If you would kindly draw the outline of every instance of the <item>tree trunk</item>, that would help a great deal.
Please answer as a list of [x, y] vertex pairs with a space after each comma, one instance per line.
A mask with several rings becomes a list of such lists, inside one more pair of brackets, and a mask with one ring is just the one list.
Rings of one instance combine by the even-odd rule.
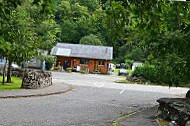
[[8, 64], [7, 77], [7, 83], [11, 83], [12, 82], [11, 79], [11, 69], [12, 61], [9, 60]]
[[23, 88], [24, 77], [27, 71], [27, 70], [24, 66], [23, 70], [22, 83], [21, 88]]
[[6, 61], [3, 68], [3, 76], [2, 85], [4, 85], [5, 81], [5, 75], [6, 71], [7, 59]]

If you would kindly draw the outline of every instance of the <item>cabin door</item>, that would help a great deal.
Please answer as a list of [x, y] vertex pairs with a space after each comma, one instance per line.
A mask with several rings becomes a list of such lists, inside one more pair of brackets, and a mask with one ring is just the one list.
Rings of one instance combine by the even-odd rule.
[[98, 70], [98, 61], [95, 60], [94, 63], [94, 71], [97, 72]]
[[70, 68], [70, 61], [69, 60], [65, 60], [64, 63], [63, 67], [65, 71], [69, 66]]

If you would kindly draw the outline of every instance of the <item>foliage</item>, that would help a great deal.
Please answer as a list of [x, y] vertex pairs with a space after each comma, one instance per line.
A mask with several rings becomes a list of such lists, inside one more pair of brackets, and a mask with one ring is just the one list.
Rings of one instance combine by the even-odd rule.
[[119, 71], [119, 69], [115, 68], [114, 71], [114, 73], [118, 73]]
[[133, 60], [126, 59], [125, 62], [127, 69], [131, 69], [131, 68], [133, 61]]
[[144, 61], [144, 57], [143, 52], [140, 48], [136, 48], [132, 49], [132, 50], [129, 54], [128, 52], [125, 58], [128, 59], [135, 61]]
[[87, 7], [89, 11], [95, 11], [100, 5], [99, 6], [99, 1], [97, 0], [70, 0], [72, 4], [73, 3], [78, 3], [82, 6], [83, 6]]
[[86, 71], [84, 70], [80, 70], [80, 73], [85, 74], [86, 74]]
[[98, 38], [98, 37], [92, 34], [88, 35], [90, 36], [84, 36], [82, 39], [81, 37], [80, 44], [95, 45], [104, 45], [102, 43]]
[[65, 71], [72, 72], [72, 68], [70, 67], [65, 69], [67, 70]]
[[[54, 0], [50, 1], [43, 0], [27, 1], [19, 1], [21, 0], [12, 1], [4, 0], [0, 5], [0, 16], [2, 17], [0, 20], [0, 27], [1, 25], [0, 34], [0, 44], [3, 46], [0, 46], [0, 52], [2, 52], [4, 57], [9, 61], [9, 66], [10, 66], [12, 62], [17, 62], [19, 64], [23, 63], [21, 62], [26, 62], [33, 58], [38, 53], [38, 49], [51, 49], [56, 39], [56, 35], [58, 31], [56, 27], [56, 24], [50, 12], [46, 12], [48, 11], [48, 6], [50, 6]], [[11, 70], [8, 66], [7, 77], [7, 82], [11, 82]], [[50, 11], [53, 8], [49, 8]]]
[[[2, 25], [1, 29], [2, 31], [0, 44], [3, 45], [0, 49], [1, 50], [2, 50], [7, 53], [4, 54], [7, 59], [13, 62], [17, 62], [19, 64], [24, 61], [30, 60], [33, 56], [37, 54], [38, 48], [42, 48], [46, 46], [48, 47], [52, 47], [55, 41], [55, 36], [57, 32], [55, 26], [55, 22], [53, 22], [53, 19], [48, 17], [48, 15], [44, 15], [40, 13], [40, 8], [38, 8], [30, 2], [20, 2], [22, 3], [15, 8], [13, 8], [9, 9], [8, 4], [4, 3], [2, 9], [2, 15], [3, 19], [2, 21], [4, 25]], [[6, 13], [4, 10], [8, 8], [10, 12], [11, 13]], [[46, 35], [49, 38], [44, 39]], [[41, 18], [45, 16], [48, 18]]]
[[161, 80], [159, 78], [159, 73], [158, 69], [154, 66], [149, 65], [146, 65], [137, 67], [136, 68], [132, 74], [132, 76], [135, 76], [140, 77], [140, 76], [146, 79], [147, 80], [151, 81], [152, 82], [160, 82]]
[[56, 61], [56, 57], [54, 56], [47, 55], [49, 56], [38, 56], [37, 58], [42, 61], [45, 61], [46, 65], [46, 67], [45, 65], [46, 70], [51, 70], [51, 69], [54, 63], [55, 65]]
[[79, 3], [72, 3], [68, 0], [64, 0], [66, 1], [61, 1], [61, 2], [58, 6], [56, 14], [56, 17], [57, 21], [60, 25], [61, 31], [58, 35], [58, 37], [59, 41], [63, 42], [74, 43], [79, 43], [79, 41], [83, 36], [88, 35], [94, 30], [92, 23], [89, 17], [90, 15], [86, 6], [80, 6]]
[[54, 67], [53, 70], [57, 70], [56, 71], [61, 69], [59, 68], [61, 67]]
[[54, 63], [55, 65], [56, 59], [55, 57], [51, 57], [49, 56], [46, 60], [46, 68], [47, 70], [51, 70], [51, 69], [53, 65]]
[[145, 63], [148, 64], [156, 64], [157, 61], [156, 60], [153, 55], [154, 54], [149, 54], [151, 55], [148, 55]]

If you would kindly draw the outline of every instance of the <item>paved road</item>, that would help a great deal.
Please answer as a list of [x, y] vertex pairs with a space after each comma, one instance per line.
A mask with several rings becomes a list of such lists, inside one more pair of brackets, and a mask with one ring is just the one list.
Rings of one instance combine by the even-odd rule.
[[66, 83], [74, 85], [83, 86], [97, 87], [111, 89], [118, 89], [122, 91], [123, 90], [140, 91], [147, 92], [162, 93], [166, 94], [165, 93], [173, 95], [178, 95], [186, 93], [188, 90], [188, 88], [174, 88], [176, 87], [169, 88], [168, 86], [162, 87], [164, 86], [154, 86], [134, 84], [124, 84], [114, 83], [115, 80], [122, 79], [119, 77], [114, 75], [108, 76], [110, 75], [87, 74], [73, 73], [69, 73], [55, 72], [53, 73], [54, 79], [64, 82], [65, 83]]
[[157, 110], [157, 106], [153, 107], [152, 107], [148, 109], [146, 109], [142, 111], [132, 114], [128, 117], [128, 115], [121, 117], [121, 118], [117, 123], [123, 126], [158, 126], [158, 122], [156, 120], [156, 115], [155, 117]]
[[[124, 92], [120, 92], [122, 88], [118, 86], [115, 88], [109, 85], [109, 83], [113, 83], [114, 77], [98, 75], [85, 75], [79, 74], [57, 73], [53, 73], [54, 79], [68, 83], [73, 84], [74, 90], [65, 94], [48, 96], [44, 97], [23, 98], [13, 99], [0, 99], [0, 126], [110, 126], [115, 119], [120, 115], [124, 113], [128, 113], [139, 108], [152, 106], [156, 104], [155, 100], [162, 97], [174, 96], [171, 93], [167, 94], [160, 93], [152, 91], [152, 92], [147, 91], [127, 90], [127, 88]], [[103, 83], [104, 87], [100, 86], [96, 87], [99, 83]], [[93, 86], [94, 84], [96, 81], [97, 85]], [[108, 87], [105, 86], [107, 83]], [[181, 89], [179, 92], [182, 93]]]

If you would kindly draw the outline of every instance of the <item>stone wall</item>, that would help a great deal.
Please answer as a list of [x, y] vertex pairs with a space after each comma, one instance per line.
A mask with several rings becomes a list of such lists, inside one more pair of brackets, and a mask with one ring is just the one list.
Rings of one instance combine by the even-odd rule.
[[22, 88], [29, 89], [36, 89], [41, 88], [48, 87], [52, 85], [52, 76], [51, 72], [47, 72], [36, 70], [28, 69], [25, 73], [23, 77], [23, 79]]

